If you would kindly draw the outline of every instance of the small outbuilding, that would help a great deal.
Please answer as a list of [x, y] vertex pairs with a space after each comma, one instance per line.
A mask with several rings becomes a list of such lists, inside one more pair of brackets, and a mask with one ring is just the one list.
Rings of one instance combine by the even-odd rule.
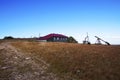
[[38, 38], [38, 40], [45, 42], [67, 42], [68, 41], [68, 37], [66, 36], [65, 35], [52, 33], [53, 34], [49, 34], [45, 36]]

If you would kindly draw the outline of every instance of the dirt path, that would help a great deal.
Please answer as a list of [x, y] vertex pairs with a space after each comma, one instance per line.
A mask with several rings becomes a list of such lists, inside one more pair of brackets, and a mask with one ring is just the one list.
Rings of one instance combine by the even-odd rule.
[[3, 42], [5, 43], [1, 43], [0, 46], [0, 80], [60, 80], [60, 79], [56, 77], [56, 75], [52, 73], [48, 73], [47, 70], [49, 66], [49, 64], [47, 64], [44, 60], [40, 59], [37, 59], [38, 62], [39, 60], [39, 65], [36, 61], [35, 63], [35, 59], [34, 61], [35, 57], [32, 57], [26, 54], [21, 52], [21, 51], [16, 49], [15, 47], [11, 46], [12, 45], [8, 42]]

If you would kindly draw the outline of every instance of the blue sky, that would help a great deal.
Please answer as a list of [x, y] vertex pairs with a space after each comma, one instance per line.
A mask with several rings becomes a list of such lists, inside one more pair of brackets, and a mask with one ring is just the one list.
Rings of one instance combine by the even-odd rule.
[[86, 31], [87, 32], [89, 33], [90, 41], [93, 43], [95, 43], [96, 39], [95, 40], [94, 36], [98, 36], [109, 42], [113, 44], [120, 44], [120, 0], [0, 0], [0, 38], [3, 38], [4, 36], [23, 37], [28, 37], [39, 36], [39, 32], [41, 36], [43, 36], [50, 33], [59, 33], [64, 34], [68, 36], [72, 36], [78, 41], [81, 43], [86, 35]]

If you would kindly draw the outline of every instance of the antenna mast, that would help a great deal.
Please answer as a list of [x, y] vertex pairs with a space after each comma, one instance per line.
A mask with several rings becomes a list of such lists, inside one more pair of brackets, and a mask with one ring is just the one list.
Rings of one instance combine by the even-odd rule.
[[83, 40], [83, 44], [91, 44], [89, 40], [89, 37], [87, 32], [87, 37], [86, 35], [84, 42]]
[[39, 34], [39, 39], [40, 37], [40, 32]]

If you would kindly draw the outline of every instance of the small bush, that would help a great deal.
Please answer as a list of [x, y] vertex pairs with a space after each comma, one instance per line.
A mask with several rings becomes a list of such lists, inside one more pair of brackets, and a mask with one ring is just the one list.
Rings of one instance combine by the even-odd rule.
[[11, 36], [5, 36], [4, 39], [15, 39]]
[[68, 42], [71, 43], [78, 43], [71, 35], [68, 39]]

